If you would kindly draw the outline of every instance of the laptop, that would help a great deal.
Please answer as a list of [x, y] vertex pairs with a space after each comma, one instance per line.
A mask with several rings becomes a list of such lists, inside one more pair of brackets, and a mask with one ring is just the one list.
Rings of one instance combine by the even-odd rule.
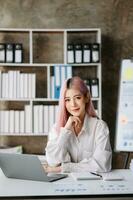
[[10, 178], [21, 179], [37, 181], [51, 182], [54, 181], [67, 177], [67, 174], [57, 174], [51, 173], [53, 174], [48, 174], [45, 172], [43, 167], [37, 155], [24, 154], [0, 153], [0, 167], [5, 175], [6, 177]]

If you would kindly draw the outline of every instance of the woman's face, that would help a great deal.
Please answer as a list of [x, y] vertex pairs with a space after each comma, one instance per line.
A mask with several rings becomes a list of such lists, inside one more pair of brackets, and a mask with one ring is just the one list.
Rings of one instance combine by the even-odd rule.
[[87, 101], [88, 103], [88, 98], [86, 97], [82, 94], [81, 93], [79, 90], [73, 89], [67, 89], [65, 97], [65, 105], [67, 110], [71, 115], [76, 116], [82, 119], [83, 116], [84, 118], [85, 112], [85, 108]]

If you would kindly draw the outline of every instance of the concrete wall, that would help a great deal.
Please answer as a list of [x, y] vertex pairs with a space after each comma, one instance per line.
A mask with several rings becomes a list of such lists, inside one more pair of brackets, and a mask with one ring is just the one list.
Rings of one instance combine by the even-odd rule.
[[[133, 55], [133, 1], [131, 0], [87, 0], [19, 0], [0, 0], [0, 27], [3, 28], [92, 28], [101, 28], [102, 34], [102, 70], [103, 80], [102, 84], [103, 94], [103, 119], [108, 123], [110, 130], [112, 147], [113, 149], [114, 141], [116, 114], [118, 91], [119, 73], [120, 67], [120, 63], [123, 58], [131, 58]], [[38, 146], [34, 151], [39, 152], [45, 142], [44, 140], [31, 138], [30, 141], [34, 140], [33, 141], [32, 146], [33, 149], [37, 140], [38, 142]], [[20, 139], [9, 139], [10, 138], [3, 139], [1, 140], [8, 144], [11, 143], [12, 145], [14, 140], [18, 143], [20, 142]], [[23, 144], [28, 143], [29, 139], [25, 139], [27, 140]], [[38, 148], [40, 144], [41, 148]], [[26, 145], [27, 152], [28, 150]]]

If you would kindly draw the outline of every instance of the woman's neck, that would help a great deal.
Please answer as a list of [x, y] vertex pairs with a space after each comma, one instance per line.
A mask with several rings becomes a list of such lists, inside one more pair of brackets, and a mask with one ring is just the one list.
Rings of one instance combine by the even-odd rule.
[[85, 115], [85, 113], [83, 116], [79, 117], [81, 121], [81, 123], [74, 127], [74, 131], [77, 137], [81, 131], [81, 130], [83, 126]]

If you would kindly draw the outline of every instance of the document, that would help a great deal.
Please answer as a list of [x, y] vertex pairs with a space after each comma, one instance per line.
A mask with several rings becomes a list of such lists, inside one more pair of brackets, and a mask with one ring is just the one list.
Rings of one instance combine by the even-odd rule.
[[101, 179], [101, 175], [100, 177], [99, 175], [88, 172], [83, 172], [81, 173], [77, 172], [79, 173], [73, 172], [72, 171], [71, 176], [76, 180], [97, 180]]

